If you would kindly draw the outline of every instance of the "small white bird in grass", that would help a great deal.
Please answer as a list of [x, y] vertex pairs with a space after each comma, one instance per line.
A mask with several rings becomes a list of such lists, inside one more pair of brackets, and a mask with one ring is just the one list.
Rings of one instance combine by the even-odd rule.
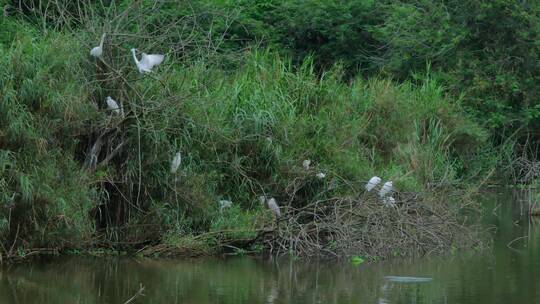
[[396, 206], [395, 202], [396, 203], [395, 199], [391, 196], [387, 196], [389, 197], [384, 197], [383, 200], [383, 204], [388, 207], [394, 207]]
[[162, 63], [164, 59], [164, 55], [158, 54], [150, 54], [142, 53], [142, 56], [140, 62], [137, 58], [136, 53], [136, 49], [132, 48], [131, 51], [133, 55], [134, 60], [137, 66], [140, 73], [147, 73], [151, 72], [152, 68]]
[[266, 201], [266, 197], [264, 195], [260, 195], [262, 196], [258, 196], [260, 197], [258, 198], [261, 205], [263, 205]]
[[307, 159], [305, 160], [304, 160], [302, 164], [304, 169], [307, 170], [311, 169], [310, 168], [311, 162], [311, 160]]
[[326, 174], [322, 172], [320, 172], [316, 174], [316, 177], [320, 179], [324, 179], [326, 176]]
[[374, 188], [381, 182], [381, 178], [377, 176], [373, 176], [368, 182], [365, 187], [365, 188], [368, 192], [372, 190]]
[[221, 200], [219, 201], [220, 209], [220, 213], [223, 209], [231, 207], [233, 203], [231, 202], [233, 201], [227, 200]]
[[279, 206], [274, 198], [270, 198], [267, 202], [267, 204], [269, 208], [274, 214], [277, 220], [281, 215], [281, 214]]
[[393, 188], [393, 184], [392, 181], [389, 181], [385, 182], [379, 192], [379, 196], [382, 198], [388, 194], [392, 192]]
[[103, 33], [101, 39], [99, 46], [97, 46], [91, 49], [90, 54], [92, 56], [97, 58], [98, 57], [102, 56], [103, 50], [103, 45], [106, 34], [107, 33]]
[[120, 106], [119, 106], [117, 102], [109, 96], [106, 99], [107, 107], [115, 113], [123, 116], [123, 108]]
[[171, 164], [170, 172], [174, 174], [176, 173], [181, 163], [181, 158], [182, 160], [181, 153], [179, 152], [177, 152], [172, 161]]

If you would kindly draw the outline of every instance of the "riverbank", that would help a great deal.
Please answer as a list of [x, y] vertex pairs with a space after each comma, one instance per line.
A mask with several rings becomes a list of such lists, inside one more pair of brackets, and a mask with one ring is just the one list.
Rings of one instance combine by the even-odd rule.
[[[31, 10], [1, 19], [1, 55], [7, 63], [0, 75], [1, 92], [0, 113], [0, 233], [3, 257], [26, 256], [42, 247], [56, 252], [104, 249], [149, 255], [212, 255], [226, 250], [284, 255], [379, 258], [436, 253], [480, 246], [474, 221], [465, 214], [479, 210], [466, 198], [482, 178], [508, 155], [492, 147], [487, 129], [430, 74], [399, 82], [383, 75], [353, 75], [338, 62], [322, 70], [310, 56], [298, 63], [270, 47], [253, 47], [225, 53], [214, 35], [202, 35], [193, 19], [176, 16], [157, 20], [150, 17], [154, 7], [136, 3], [100, 11], [87, 10], [88, 16], [56, 22]], [[375, 193], [365, 191], [365, 183], [374, 175], [393, 182], [394, 207]], [[164, 55], [164, 61], [147, 73], [141, 73], [142, 52]], [[282, 215], [277, 223], [272, 212], [259, 203], [259, 196], [274, 197]], [[92, 56], [104, 32], [101, 56]], [[227, 201], [227, 209], [219, 201]]]
[[[73, 256], [29, 261], [1, 269], [0, 288], [0, 302], [13, 303], [38, 303], [42, 304], [71, 302], [96, 303], [123, 303], [144, 286], [144, 297], [138, 298], [139, 302], [164, 303], [266, 303], [275, 300], [284, 303], [311, 303], [315, 302], [341, 304], [386, 302], [391, 303], [407, 303], [417, 301], [428, 303], [537, 303], [540, 297], [535, 291], [537, 283], [529, 278], [539, 276], [540, 238], [539, 223], [531, 220], [519, 210], [526, 209], [526, 193], [517, 197], [505, 188], [492, 192], [483, 194], [481, 200], [487, 211], [482, 222], [482, 228], [489, 231], [494, 243], [488, 250], [477, 252], [448, 252], [444, 255], [416, 258], [392, 258], [376, 263], [353, 264], [348, 261], [330, 261], [313, 259], [308, 261], [287, 258], [279, 259], [266, 259], [254, 257], [243, 257], [184, 259], [163, 259], [136, 257], [116, 257], [99, 255], [95, 257]], [[389, 276], [430, 278], [428, 282], [396, 282], [387, 278]]]

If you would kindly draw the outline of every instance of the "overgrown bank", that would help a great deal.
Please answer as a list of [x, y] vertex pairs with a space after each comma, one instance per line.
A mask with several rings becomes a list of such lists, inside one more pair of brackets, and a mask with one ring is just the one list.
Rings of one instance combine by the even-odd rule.
[[[229, 247], [242, 252], [267, 250], [278, 253], [379, 256], [439, 252], [478, 245], [478, 239], [462, 211], [473, 206], [463, 195], [463, 178], [500, 161], [492, 155], [487, 131], [462, 107], [461, 100], [447, 95], [439, 83], [427, 76], [420, 80], [395, 82], [374, 76], [366, 80], [360, 76], [344, 81], [345, 70], [337, 65], [321, 73], [309, 58], [298, 65], [266, 48], [236, 54], [234, 69], [214, 62], [220, 55], [205, 45], [178, 50], [181, 40], [173, 18], [166, 29], [152, 28], [152, 18], [112, 19], [111, 24], [91, 19], [75, 28], [45, 29], [11, 16], [1, 20], [2, 42], [1, 55], [7, 64], [0, 74], [0, 180], [3, 256], [9, 256], [38, 248], [107, 248], [138, 251], [145, 254], [212, 253]], [[395, 182], [397, 208], [386, 208], [374, 194], [364, 192], [364, 183], [374, 174]], [[132, 46], [147, 52], [165, 52], [166, 60], [153, 74], [140, 75], [128, 53]], [[281, 205], [283, 216], [277, 225], [269, 211], [257, 201], [260, 195], [274, 196]], [[103, 56], [97, 60], [87, 54], [97, 43], [102, 31], [108, 32]], [[123, 104], [125, 117], [111, 112], [104, 101], [109, 95]], [[170, 160], [179, 151], [183, 159], [177, 174], [170, 173]], [[218, 200], [232, 200], [232, 208], [220, 210]], [[308, 171], [301, 164], [306, 158], [314, 162]], [[91, 153], [97, 154], [97, 161], [91, 162]]]

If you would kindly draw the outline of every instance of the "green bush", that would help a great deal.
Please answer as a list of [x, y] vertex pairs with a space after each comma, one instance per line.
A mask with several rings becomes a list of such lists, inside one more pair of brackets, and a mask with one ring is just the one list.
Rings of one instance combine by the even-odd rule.
[[[421, 44], [461, 44], [465, 36], [430, 38], [427, 28], [419, 41], [411, 42], [414, 31], [403, 33], [402, 43], [388, 36], [399, 28], [380, 23], [378, 8], [386, 8], [389, 22], [404, 22], [404, 27], [421, 21], [421, 27], [430, 28], [437, 18], [424, 20], [414, 7], [399, 7], [367, 1], [342, 5], [337, 1], [316, 1], [314, 9], [297, 0], [287, 3], [259, 2], [250, 9], [237, 11], [239, 22], [229, 26], [213, 14], [237, 2], [221, 2], [212, 13], [204, 14], [196, 10], [198, 25], [194, 35], [180, 36], [182, 25], [193, 26], [195, 17], [182, 23], [182, 15], [191, 14], [185, 6], [177, 11], [172, 3], [161, 3], [162, 13], [143, 19], [114, 20], [110, 25], [99, 15], [78, 29], [52, 30], [12, 18], [3, 20], [0, 54], [8, 64], [0, 73], [0, 198], [4, 207], [0, 211], [0, 234], [7, 245], [18, 239], [21, 247], [80, 245], [95, 238], [113, 244], [192, 244], [207, 249], [195, 235], [215, 235], [215, 239], [252, 237], [256, 228], [272, 223], [270, 211], [258, 205], [257, 197], [264, 194], [275, 197], [279, 203], [300, 207], [321, 199], [357, 196], [372, 175], [394, 180], [398, 190], [428, 193], [436, 187], [456, 186], [472, 160], [487, 148], [487, 132], [466, 110], [474, 112], [469, 92], [459, 99], [446, 93], [461, 85], [442, 87], [458, 77], [445, 69], [450, 65]], [[166, 61], [149, 75], [139, 75], [128, 52], [134, 45], [144, 52], [166, 52]], [[235, 68], [213, 60], [230, 56], [238, 39], [256, 40], [260, 35], [273, 46], [236, 53]], [[120, 8], [132, 9], [138, 17], [156, 11], [149, 1], [120, 3]], [[90, 48], [96, 45], [101, 32], [108, 32], [103, 57], [97, 60], [87, 55]], [[228, 46], [209, 47], [195, 44], [180, 48], [189, 36], [192, 42], [212, 42], [226, 32]], [[123, 104], [125, 118], [110, 112], [103, 100], [109, 95]], [[170, 160], [179, 151], [183, 161], [177, 173], [170, 173]], [[221, 198], [231, 199], [235, 207], [222, 213], [216, 212]], [[414, 57], [399, 62], [396, 58], [412, 50], [420, 51], [422, 59]], [[433, 72], [412, 72], [424, 68], [425, 60], [434, 62]], [[102, 147], [95, 155], [97, 166], [90, 165], [92, 146]], [[359, 69], [367, 69], [372, 77], [354, 76]], [[376, 44], [385, 39], [394, 43], [381, 50]], [[304, 158], [314, 162], [310, 171], [302, 168]], [[428, 8], [442, 12], [442, 6], [434, 4]], [[277, 46], [288, 46], [288, 51], [275, 51]], [[235, 228], [239, 230], [225, 235], [219, 233]], [[395, 81], [383, 77], [389, 74], [397, 76]], [[315, 176], [320, 172], [327, 174], [323, 180]], [[270, 15], [262, 16], [263, 9], [270, 9]], [[242, 29], [242, 21], [252, 24]]]

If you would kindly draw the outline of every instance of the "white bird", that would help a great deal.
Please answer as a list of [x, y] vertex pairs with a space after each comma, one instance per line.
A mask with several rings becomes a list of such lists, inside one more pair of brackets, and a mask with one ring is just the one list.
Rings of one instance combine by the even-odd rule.
[[264, 195], [260, 195], [262, 196], [259, 196], [259, 201], [262, 206], [266, 201], [266, 197]]
[[381, 178], [377, 176], [373, 176], [368, 182], [365, 187], [365, 188], [368, 192], [372, 190], [374, 188], [381, 182]]
[[384, 197], [383, 200], [383, 204], [388, 207], [395, 207], [395, 201], [396, 203], [395, 199], [391, 196], [387, 196], [389, 197]]
[[103, 45], [106, 34], [107, 33], [103, 33], [99, 46], [97, 46], [91, 49], [90, 54], [91, 56], [95, 57], [99, 57], [102, 55], [103, 51]]
[[181, 153], [179, 152], [177, 152], [172, 161], [171, 164], [170, 172], [174, 174], [176, 173], [181, 163]]
[[304, 169], [307, 170], [311, 169], [310, 168], [311, 160], [307, 159], [305, 160], [304, 160], [302, 164]]
[[279, 206], [274, 198], [270, 198], [267, 202], [267, 204], [269, 208], [274, 214], [276, 217], [276, 219], [280, 217], [281, 215], [280, 209]]
[[322, 172], [320, 172], [316, 174], [316, 177], [320, 179], [324, 179], [326, 176], [326, 174]]
[[386, 182], [385, 182], [379, 192], [379, 196], [382, 198], [388, 194], [388, 193], [392, 192], [393, 188], [393, 184], [392, 181], [388, 181]]
[[123, 115], [123, 110], [121, 106], [119, 106], [117, 102], [109, 96], [107, 96], [106, 101], [108, 108], [117, 114]]
[[227, 208], [231, 207], [233, 203], [231, 202], [233, 201], [227, 200], [220, 200], [219, 203], [220, 207], [220, 211], [221, 211], [225, 208]]
[[140, 62], [137, 58], [136, 53], [136, 49], [132, 48], [131, 51], [133, 55], [134, 60], [137, 66], [140, 73], [146, 73], [151, 72], [152, 68], [162, 63], [164, 59], [164, 55], [158, 54], [151, 54], [149, 55], [145, 53], [142, 53], [142, 56]]

